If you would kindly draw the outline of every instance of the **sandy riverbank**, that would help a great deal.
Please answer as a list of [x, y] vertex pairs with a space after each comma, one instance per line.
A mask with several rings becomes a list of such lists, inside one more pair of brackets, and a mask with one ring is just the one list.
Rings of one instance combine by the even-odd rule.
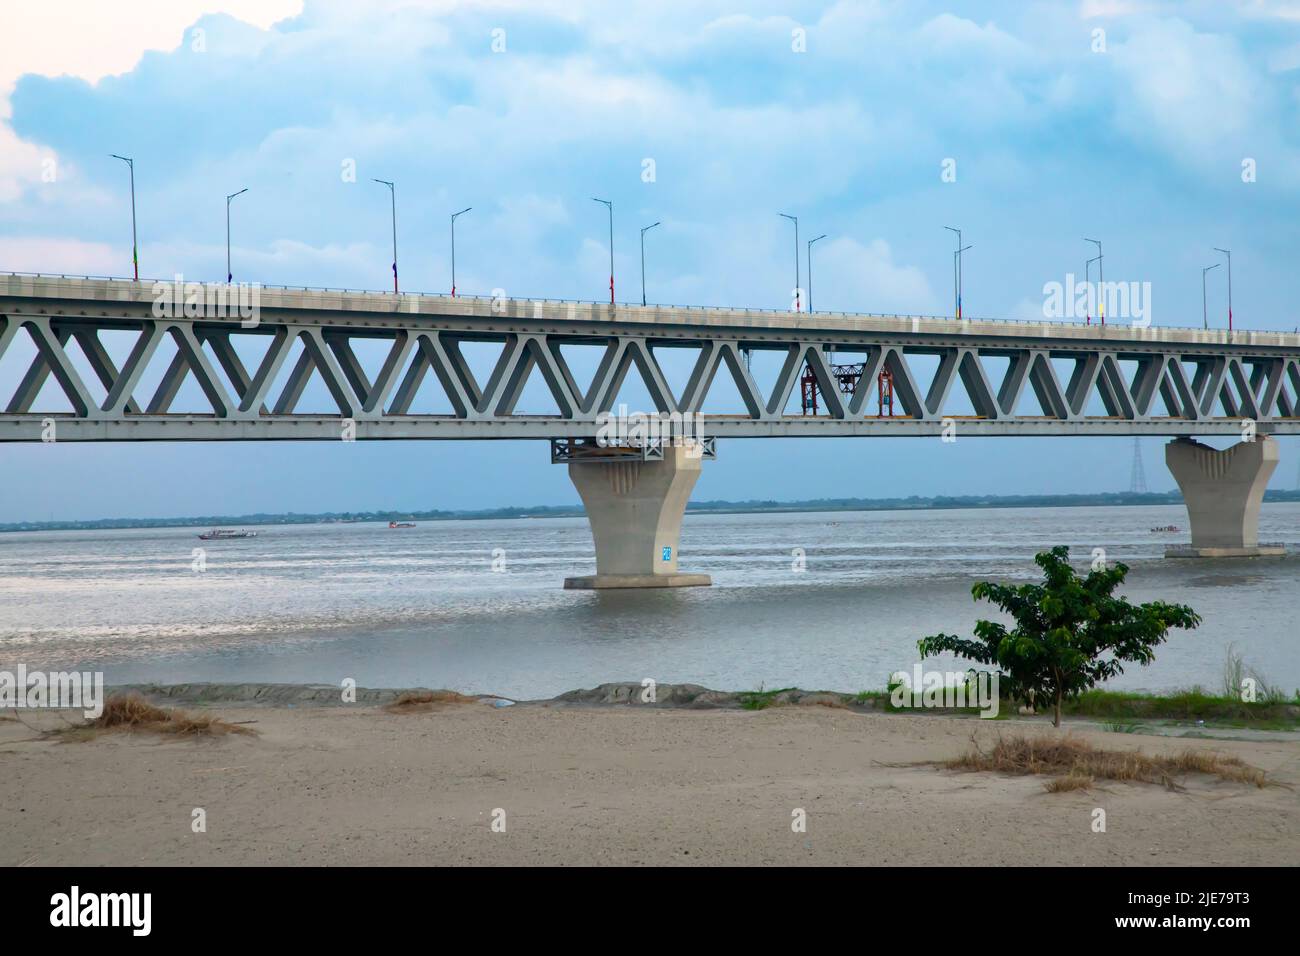
[[[1250, 787], [1191, 777], [1184, 793], [1149, 785], [1108, 784], [1092, 791], [1047, 794], [1041, 778], [953, 773], [898, 764], [956, 756], [975, 735], [983, 742], [1009, 732], [1053, 733], [1050, 724], [853, 712], [824, 706], [778, 706], [759, 711], [536, 702], [498, 708], [482, 701], [399, 715], [387, 712], [373, 699], [349, 706], [313, 706], [309, 692], [289, 707], [285, 692], [198, 708], [258, 730], [258, 735], [182, 740], [140, 733], [108, 733], [84, 742], [57, 741], [28, 729], [58, 725], [50, 713], [0, 721], [0, 865], [101, 864], [616, 864], [1146, 865], [1289, 864], [1300, 858], [1300, 800], [1295, 789]], [[1098, 746], [1168, 752], [1193, 747], [1239, 756], [1293, 787], [1300, 785], [1300, 740], [1189, 740], [1075, 730]], [[206, 810], [207, 833], [191, 832], [193, 809]], [[807, 833], [791, 832], [792, 810], [807, 812]], [[1093, 809], [1107, 813], [1107, 833], [1092, 833]], [[489, 827], [496, 808], [505, 810], [506, 832]]]

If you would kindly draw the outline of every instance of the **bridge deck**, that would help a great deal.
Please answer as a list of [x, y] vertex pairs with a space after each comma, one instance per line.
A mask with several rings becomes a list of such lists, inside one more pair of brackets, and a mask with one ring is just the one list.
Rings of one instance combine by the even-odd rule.
[[[961, 435], [1239, 435], [1252, 427], [1265, 434], [1300, 434], [1300, 334], [916, 316], [785, 312], [304, 289], [183, 285], [104, 279], [0, 275], [0, 363], [15, 342], [27, 339], [34, 356], [16, 384], [0, 379], [0, 441], [173, 440], [500, 439], [591, 437], [614, 406], [629, 373], [639, 373], [652, 405], [639, 411], [694, 416], [711, 437], [937, 435], [956, 429]], [[703, 414], [717, 374], [732, 378], [743, 409], [735, 414]], [[312, 377], [320, 377], [338, 414], [301, 414], [297, 408]], [[444, 415], [412, 414], [414, 396], [426, 381], [439, 387], [452, 411]], [[791, 413], [792, 396], [804, 374], [815, 380], [824, 415]], [[585, 389], [562, 347], [595, 344], [599, 357]], [[558, 414], [530, 414], [519, 406], [525, 386], [538, 378]], [[501, 348], [489, 374], [477, 378], [463, 348], [487, 341]], [[184, 383], [194, 381], [211, 408], [199, 414], [171, 410]], [[884, 374], [892, 382], [899, 416], [881, 417], [874, 383]], [[685, 384], [673, 389], [661, 360], [691, 350]], [[868, 386], [844, 392], [834, 364], [850, 358]], [[772, 381], [760, 388], [750, 360], [768, 354], [779, 367]], [[353, 348], [364, 341], [385, 352], [381, 367], [367, 369]], [[111, 354], [100, 333], [133, 333], [129, 353]], [[42, 388], [52, 380], [68, 402], [62, 410], [41, 407]], [[141, 388], [151, 363], [167, 365], [155, 387]], [[249, 360], [249, 336], [266, 346], [260, 358]], [[1030, 395], [1038, 407], [1027, 414], [1020, 401]]]
[[[1050, 340], [1057, 342], [1129, 344], [1139, 348], [1154, 345], [1300, 349], [1300, 334], [1273, 331], [1210, 329], [1153, 325], [1143, 328], [1124, 323], [1104, 325], [1072, 322], [868, 313], [799, 312], [776, 310], [591, 302], [585, 301], [406, 293], [257, 286], [262, 314], [273, 316], [291, 315], [302, 324], [337, 324], [345, 320], [374, 328], [405, 326], [413, 316], [433, 321], [465, 319], [498, 323], [503, 330], [522, 331], [508, 320], [548, 323], [590, 323], [667, 326], [670, 337], [679, 338], [690, 328], [743, 335], [772, 331], [784, 337], [793, 331], [813, 338], [849, 333]], [[59, 314], [99, 311], [99, 318], [136, 318], [143, 306], [152, 309], [161, 286], [174, 286], [174, 280], [132, 280], [0, 274], [0, 313], [44, 304]]]

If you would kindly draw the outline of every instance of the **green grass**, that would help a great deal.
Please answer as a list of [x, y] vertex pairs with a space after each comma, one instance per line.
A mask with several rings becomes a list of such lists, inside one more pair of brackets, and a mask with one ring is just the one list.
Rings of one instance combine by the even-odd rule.
[[776, 704], [778, 694], [799, 690], [793, 687], [768, 690], [761, 689], [754, 691], [737, 694], [742, 708], [748, 710], [763, 710]]
[[1300, 688], [1295, 691], [1294, 699], [1290, 700], [1280, 686], [1272, 683], [1247, 663], [1243, 655], [1237, 651], [1235, 644], [1230, 643], [1225, 650], [1225, 660], [1223, 672], [1222, 696], [1232, 699], [1241, 698], [1248, 680], [1254, 684], [1254, 696], [1257, 701], [1269, 704], [1300, 703]]
[[735, 696], [741, 708], [748, 710], [762, 710], [770, 707], [796, 704], [802, 706], [814, 705], [841, 708], [849, 708], [855, 706], [869, 706], [875, 698], [888, 698], [884, 692], [863, 691], [855, 695], [825, 690], [810, 691], [795, 687], [790, 687], [767, 690], [761, 686], [756, 691], [738, 692]]
[[[972, 714], [981, 712], [981, 708], [975, 704], [976, 689], [973, 682], [966, 683], [967, 707], [920, 707], [911, 705], [911, 690], [905, 691], [904, 698], [909, 702], [902, 706], [895, 706], [893, 699], [893, 691], [900, 684], [891, 680], [884, 692], [861, 692], [857, 699], [859, 703], [867, 703], [873, 698], [877, 698], [884, 711], [890, 713], [905, 713], [923, 711], [930, 713], [951, 714]], [[1008, 706], [1014, 714], [1016, 705], [1004, 699], [1000, 703], [1000, 713], [1005, 713]]]
[[1156, 719], [1180, 721], [1204, 720], [1208, 723], [1269, 729], [1300, 729], [1300, 707], [1293, 703], [1265, 702], [1244, 702], [1234, 697], [1211, 693], [1198, 686], [1189, 689], [1161, 695], [1111, 691], [1095, 689], [1085, 692], [1075, 699], [1065, 701], [1062, 708], [1065, 715], [1115, 719], [1119, 720]]
[[[1200, 687], [1164, 694], [1149, 694], [1093, 689], [1063, 703], [1063, 715], [1096, 718], [1108, 732], [1136, 733], [1144, 729], [1144, 723], [1158, 720], [1193, 723], [1204, 720], [1206, 726], [1291, 731], [1300, 730], [1300, 701], [1244, 702], [1234, 697], [1210, 692]], [[863, 690], [853, 695], [837, 694], [846, 706], [872, 707], [886, 713], [902, 714], [919, 711], [912, 707], [893, 708], [889, 690]], [[737, 694], [741, 708], [755, 711], [783, 704], [782, 695], [807, 694], [794, 686], [769, 690], [761, 688]], [[1000, 704], [999, 720], [1013, 719], [1018, 713], [1019, 702], [1004, 698]], [[979, 708], [969, 707], [962, 709], [930, 709], [937, 713], [977, 713]]]

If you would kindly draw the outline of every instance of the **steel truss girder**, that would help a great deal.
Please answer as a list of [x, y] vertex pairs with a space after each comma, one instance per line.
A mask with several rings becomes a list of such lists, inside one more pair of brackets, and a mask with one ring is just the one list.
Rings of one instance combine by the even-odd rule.
[[[1248, 418], [1267, 434], [1300, 434], [1300, 347], [1090, 341], [1010, 341], [1000, 338], [787, 330], [713, 332], [697, 327], [609, 325], [602, 334], [585, 325], [427, 322], [423, 316], [300, 315], [247, 328], [232, 320], [46, 314], [13, 310], [0, 314], [0, 361], [24, 335], [36, 353], [16, 383], [0, 381], [0, 440], [40, 440], [42, 420], [56, 418], [60, 440], [193, 440], [314, 438], [326, 417], [296, 411], [310, 379], [319, 375], [340, 419], [353, 421], [357, 438], [550, 438], [591, 436], [613, 406], [632, 368], [640, 375], [654, 408], [637, 411], [701, 415], [719, 373], [731, 377], [743, 407], [730, 414], [701, 416], [710, 436], [925, 434], [926, 428], [899, 430], [904, 421], [927, 426], [956, 416], [972, 434], [1231, 434]], [[790, 415], [786, 410], [799, 376], [806, 367], [817, 382], [825, 408], [818, 416]], [[668, 348], [695, 348], [698, 355], [680, 393], [671, 387], [656, 353]], [[902, 415], [882, 422], [868, 408], [876, 377], [888, 369]], [[853, 395], [841, 393], [831, 368], [832, 358], [843, 353], [863, 354], [863, 377]], [[597, 346], [601, 353], [590, 383], [582, 389], [561, 348], [565, 345]], [[430, 373], [449, 402], [450, 415], [412, 415], [413, 400]], [[559, 412], [539, 416], [516, 412], [525, 385], [537, 377]], [[483, 382], [476, 377], [462, 347], [469, 342], [493, 342], [501, 349]], [[176, 351], [151, 395], [137, 395], [144, 372], [167, 341]], [[200, 414], [171, 411], [179, 390], [192, 376], [211, 410]], [[772, 351], [783, 355], [775, 378], [763, 385], [752, 375], [747, 354]], [[384, 358], [372, 379], [353, 348], [359, 338], [386, 342]], [[107, 330], [134, 332], [135, 338], [119, 369], [99, 336]], [[71, 412], [42, 411], [36, 404], [50, 381], [63, 393]], [[254, 367], [247, 364], [235, 338], [260, 336], [267, 348]], [[915, 358], [937, 357], [937, 370], [927, 384], [917, 380]], [[951, 402], [958, 382], [974, 413], [953, 414]], [[1038, 415], [1018, 411], [1027, 389], [1038, 402]], [[989, 377], [988, 359], [1008, 362], [1000, 382]], [[103, 400], [93, 398], [87, 382], [103, 387]], [[1065, 380], [1058, 372], [1059, 363], [1074, 363]], [[1106, 414], [1088, 413], [1095, 398]]]

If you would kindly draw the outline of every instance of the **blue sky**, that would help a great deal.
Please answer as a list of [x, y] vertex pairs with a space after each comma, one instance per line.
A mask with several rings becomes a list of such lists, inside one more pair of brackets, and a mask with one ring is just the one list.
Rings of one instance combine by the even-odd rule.
[[[384, 288], [391, 257], [387, 194], [371, 177], [397, 181], [399, 258], [404, 288], [443, 292], [450, 282], [447, 215], [473, 205], [457, 229], [457, 281], [461, 292], [597, 299], [607, 292], [606, 213], [590, 196], [613, 199], [620, 299], [639, 296], [638, 228], [662, 220], [647, 242], [651, 301], [786, 308], [793, 283], [791, 227], [777, 212], [798, 214], [803, 238], [829, 234], [816, 250], [814, 304], [822, 310], [942, 312], [951, 308], [951, 224], [973, 245], [964, 266], [964, 312], [975, 316], [1040, 317], [1044, 284], [1082, 272], [1090, 235], [1105, 241], [1107, 279], [1150, 282], [1155, 325], [1201, 323], [1201, 268], [1216, 261], [1214, 245], [1233, 249], [1233, 305], [1238, 328], [1295, 329], [1300, 273], [1294, 266], [1300, 193], [1300, 2], [856, 3], [529, 3], [142, 0], [126, 4], [50, 3], [18, 13], [0, 48], [0, 70], [0, 270], [129, 275], [131, 222], [124, 168], [109, 152], [136, 157], [142, 275], [219, 279], [225, 274], [224, 197], [235, 190], [234, 274], [246, 282]], [[10, 474], [0, 520], [231, 511], [492, 506], [576, 501], [563, 469], [550, 466], [543, 443], [475, 444], [0, 446], [0, 467]], [[823, 440], [726, 442], [695, 491], [698, 499], [1118, 490], [1128, 487], [1131, 442], [1105, 439]], [[1144, 444], [1148, 484], [1171, 489], [1158, 440]], [[1287, 440], [1274, 487], [1294, 487], [1300, 447]], [[1222, 323], [1227, 296], [1221, 269], [1211, 274], [1210, 319]], [[956, 160], [956, 182], [942, 181], [944, 160]], [[346, 162], [356, 162], [356, 183], [341, 178]], [[19, 374], [0, 364], [0, 387]]]

